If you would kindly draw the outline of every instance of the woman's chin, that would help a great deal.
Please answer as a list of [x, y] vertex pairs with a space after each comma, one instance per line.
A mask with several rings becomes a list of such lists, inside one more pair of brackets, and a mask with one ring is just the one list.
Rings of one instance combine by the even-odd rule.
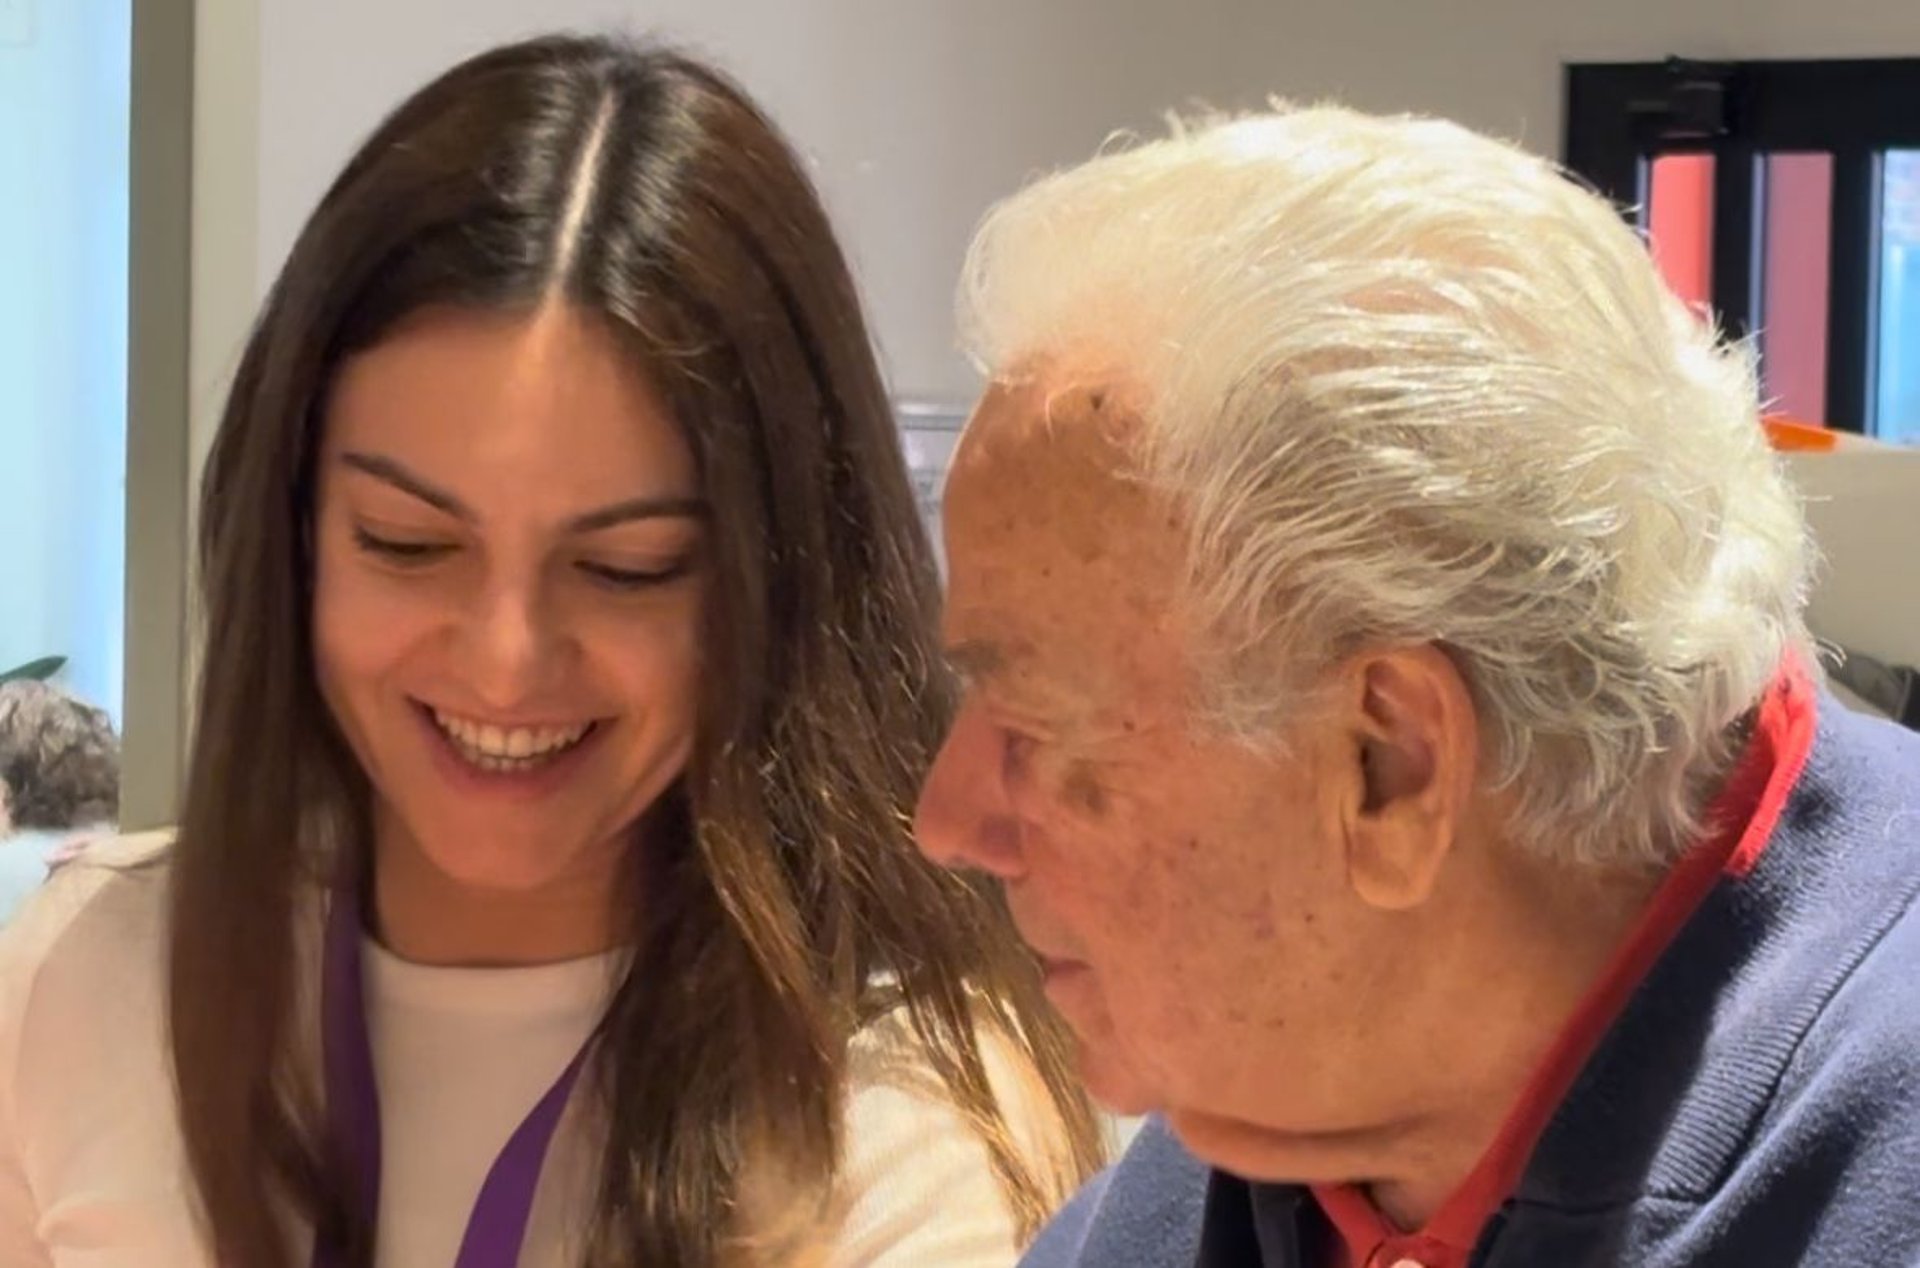
[[550, 837], [533, 846], [523, 838], [491, 839], [483, 835], [449, 835], [442, 839], [423, 842], [421, 852], [431, 867], [453, 885], [472, 891], [504, 895], [542, 892], [562, 886], [587, 868], [587, 858], [593, 852], [585, 848], [556, 850]]

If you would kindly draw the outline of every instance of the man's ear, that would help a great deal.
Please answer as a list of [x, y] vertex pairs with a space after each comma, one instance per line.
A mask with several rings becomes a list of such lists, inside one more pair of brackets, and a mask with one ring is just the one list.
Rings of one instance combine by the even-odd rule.
[[1433, 644], [1364, 652], [1344, 666], [1355, 792], [1347, 827], [1347, 866], [1350, 885], [1365, 904], [1383, 910], [1407, 910], [1426, 902], [1452, 849], [1475, 786], [1479, 740], [1477, 718], [1468, 684], [1449, 654]]

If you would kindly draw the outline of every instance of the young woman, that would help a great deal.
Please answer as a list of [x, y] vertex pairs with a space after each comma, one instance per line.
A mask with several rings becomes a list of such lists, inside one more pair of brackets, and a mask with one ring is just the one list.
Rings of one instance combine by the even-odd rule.
[[1096, 1162], [1092, 1122], [1007, 917], [984, 890], [921, 865], [906, 836], [907, 810], [948, 708], [929, 642], [935, 583], [854, 290], [814, 193], [772, 126], [723, 78], [680, 55], [592, 39], [546, 39], [497, 50], [458, 67], [405, 103], [347, 164], [300, 237], [251, 338], [206, 472], [200, 545], [207, 618], [204, 679], [181, 826], [166, 842], [116, 842], [67, 867], [0, 942], [0, 1261], [12, 1268], [259, 1268], [965, 1266], [1010, 1263], [1025, 1232]]

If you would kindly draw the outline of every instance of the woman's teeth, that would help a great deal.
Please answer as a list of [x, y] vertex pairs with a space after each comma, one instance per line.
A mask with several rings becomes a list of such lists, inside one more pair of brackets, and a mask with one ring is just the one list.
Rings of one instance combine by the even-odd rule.
[[566, 727], [501, 727], [475, 722], [435, 710], [432, 717], [466, 760], [480, 769], [496, 772], [519, 772], [531, 770], [551, 760], [576, 744], [592, 729], [593, 723], [588, 722]]

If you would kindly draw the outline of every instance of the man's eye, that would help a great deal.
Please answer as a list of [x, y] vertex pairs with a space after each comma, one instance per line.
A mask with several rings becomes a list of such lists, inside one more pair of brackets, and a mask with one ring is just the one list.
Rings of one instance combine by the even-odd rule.
[[1007, 730], [1004, 741], [1003, 763], [1006, 776], [1011, 777], [1025, 773], [1031, 762], [1037, 743], [1032, 737]]

